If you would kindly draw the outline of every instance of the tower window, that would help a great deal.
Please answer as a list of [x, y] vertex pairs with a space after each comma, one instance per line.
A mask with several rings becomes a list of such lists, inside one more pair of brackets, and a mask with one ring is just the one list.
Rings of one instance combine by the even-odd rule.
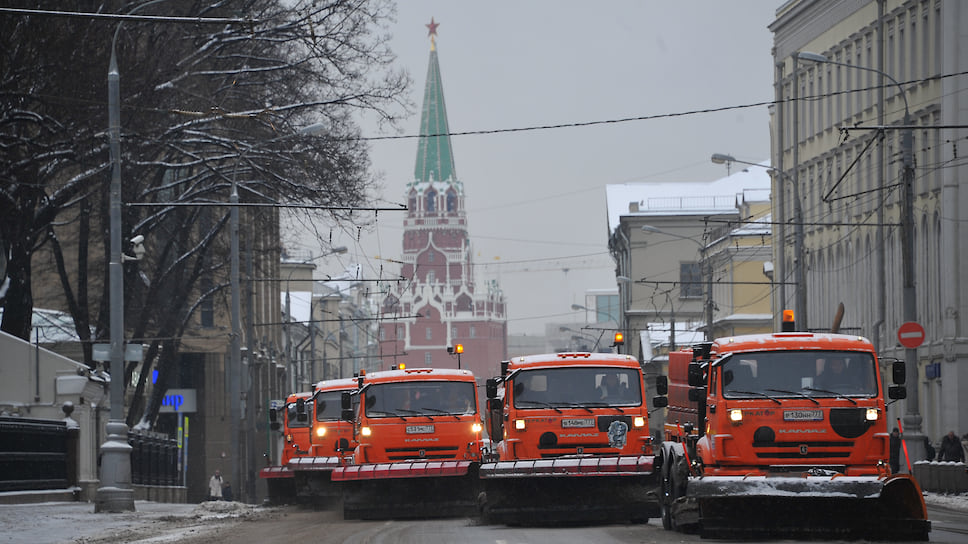
[[453, 190], [447, 191], [446, 200], [446, 212], [452, 212], [456, 211], [457, 207], [457, 198], [456, 194]]
[[436, 200], [437, 194], [435, 190], [430, 190], [426, 193], [425, 200], [425, 212], [436, 212]]

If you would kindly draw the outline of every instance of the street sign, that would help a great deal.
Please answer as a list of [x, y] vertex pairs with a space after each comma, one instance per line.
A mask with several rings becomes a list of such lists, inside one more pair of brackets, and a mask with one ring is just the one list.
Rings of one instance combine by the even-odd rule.
[[925, 330], [918, 322], [905, 322], [898, 328], [897, 335], [898, 339], [902, 346], [909, 349], [914, 349], [920, 346], [923, 342], [925, 338]]
[[[125, 344], [124, 361], [143, 361], [143, 344]], [[110, 361], [110, 344], [94, 344], [92, 356], [93, 360], [98, 361]]]

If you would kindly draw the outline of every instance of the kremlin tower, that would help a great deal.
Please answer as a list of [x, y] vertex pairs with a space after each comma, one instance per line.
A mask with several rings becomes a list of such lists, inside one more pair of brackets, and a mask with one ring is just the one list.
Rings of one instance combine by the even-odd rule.
[[[499, 363], [507, 358], [506, 299], [495, 280], [482, 285], [475, 282], [475, 273], [467, 224], [464, 186], [457, 176], [449, 131], [435, 40], [437, 24], [433, 20], [428, 24], [431, 48], [421, 116], [420, 134], [413, 180], [406, 187], [407, 211], [403, 226], [403, 250], [401, 276], [408, 279], [393, 285], [381, 304], [380, 348], [384, 368], [403, 363], [410, 367], [462, 368], [471, 370], [480, 382], [499, 373]], [[463, 345], [463, 354], [448, 352], [459, 344]]]

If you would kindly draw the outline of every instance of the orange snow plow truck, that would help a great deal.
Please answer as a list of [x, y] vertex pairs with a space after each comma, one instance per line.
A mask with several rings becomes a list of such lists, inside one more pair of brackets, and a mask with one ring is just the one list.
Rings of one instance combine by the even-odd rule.
[[626, 355], [581, 352], [526, 356], [502, 363], [501, 377], [489, 379], [486, 385], [488, 424], [494, 447], [479, 470], [483, 489], [480, 500], [481, 518], [486, 521], [513, 524], [548, 524], [602, 522], [644, 522], [659, 515], [658, 487], [642, 372], [637, 359]]
[[272, 503], [284, 503], [293, 501], [296, 496], [294, 474], [289, 467], [290, 461], [310, 454], [310, 435], [312, 414], [311, 393], [307, 392], [291, 393], [281, 407], [269, 410], [270, 426], [273, 431], [280, 431], [281, 446], [279, 450], [280, 459], [278, 464], [265, 467], [258, 474], [267, 483], [267, 499]]
[[341, 483], [344, 519], [428, 518], [472, 515], [476, 513], [482, 425], [478, 408], [477, 385], [473, 374], [466, 370], [417, 368], [373, 372], [359, 375], [357, 391], [342, 394], [342, 419], [354, 422], [354, 439], [357, 444], [348, 464], [332, 470], [331, 481]]
[[[704, 537], [823, 536], [888, 540], [927, 540], [930, 524], [919, 484], [908, 475], [891, 474], [883, 382], [874, 348], [866, 338], [839, 334], [783, 332], [723, 338], [669, 355], [669, 408], [661, 452], [662, 521], [665, 528], [699, 533]], [[892, 364], [894, 386], [887, 387], [890, 399], [905, 398], [903, 361]]]
[[357, 387], [357, 379], [345, 378], [320, 381], [316, 384], [314, 393], [309, 404], [312, 421], [308, 439], [309, 443], [308, 454], [291, 458], [286, 466], [293, 477], [296, 495], [300, 500], [312, 502], [319, 506], [328, 506], [333, 504], [340, 498], [340, 490], [331, 480], [331, 472], [344, 464], [344, 458], [352, 455], [356, 444], [353, 438], [353, 423], [341, 420], [342, 393], [355, 391]]

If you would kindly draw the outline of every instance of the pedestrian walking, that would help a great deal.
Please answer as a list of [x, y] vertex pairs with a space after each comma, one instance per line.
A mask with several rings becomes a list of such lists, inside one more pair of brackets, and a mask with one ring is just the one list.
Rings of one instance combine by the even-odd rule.
[[890, 453], [889, 462], [892, 473], [897, 474], [900, 472], [900, 456], [901, 440], [898, 427], [894, 427], [890, 435], [890, 439], [889, 443], [890, 449]]
[[964, 460], [964, 452], [962, 448], [961, 442], [953, 430], [942, 438], [940, 447], [939, 458], [940, 461], [945, 461], [960, 462]]
[[924, 435], [924, 444], [926, 455], [926, 461], [934, 461], [936, 452], [928, 437]]
[[223, 484], [221, 474], [219, 469], [216, 469], [215, 472], [209, 481], [209, 501], [219, 501], [223, 499], [222, 488]]

